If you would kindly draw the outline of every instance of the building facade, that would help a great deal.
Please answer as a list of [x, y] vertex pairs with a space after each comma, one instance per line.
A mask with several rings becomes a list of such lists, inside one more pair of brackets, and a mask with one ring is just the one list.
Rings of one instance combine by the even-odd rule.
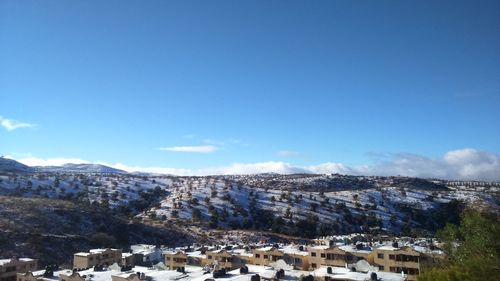
[[73, 263], [73, 268], [78, 269], [85, 269], [93, 267], [97, 265], [106, 265], [108, 266], [116, 263], [120, 264], [122, 259], [122, 249], [114, 249], [108, 248], [106, 249], [93, 249], [88, 252], [82, 252], [74, 254]]
[[175, 251], [177, 252], [169, 252], [165, 253], [165, 264], [167, 268], [171, 270], [184, 269], [188, 262], [188, 257], [184, 252], [180, 251]]
[[17, 277], [17, 273], [25, 273], [29, 271], [33, 271], [37, 269], [37, 260], [28, 258], [15, 258], [11, 259], [0, 259], [0, 281], [16, 281]]
[[398, 248], [391, 246], [382, 246], [374, 250], [373, 261], [376, 266], [378, 266], [380, 271], [399, 273], [402, 272], [408, 276], [408, 280], [412, 281], [417, 279], [417, 278], [420, 273], [420, 258], [421, 254], [410, 247], [407, 246]]

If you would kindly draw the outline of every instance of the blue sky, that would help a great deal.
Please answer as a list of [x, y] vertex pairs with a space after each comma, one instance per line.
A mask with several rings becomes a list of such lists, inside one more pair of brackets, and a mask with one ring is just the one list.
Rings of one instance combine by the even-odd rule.
[[252, 163], [279, 163], [293, 167], [307, 167], [324, 163], [340, 163], [350, 168], [393, 163], [409, 155], [442, 162], [453, 151], [473, 151], [489, 156], [490, 173], [499, 177], [500, 129], [500, 2], [496, 1], [1, 1], [0, 6], [0, 92], [0, 153], [16, 159], [34, 159], [75, 158], [83, 161], [113, 163], [141, 167], [167, 167], [192, 170]]

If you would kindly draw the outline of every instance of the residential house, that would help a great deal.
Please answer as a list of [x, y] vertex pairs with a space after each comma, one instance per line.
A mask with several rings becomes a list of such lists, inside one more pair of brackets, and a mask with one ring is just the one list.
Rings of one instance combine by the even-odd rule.
[[259, 265], [268, 265], [280, 259], [284, 259], [284, 253], [278, 249], [279, 248], [269, 246], [269, 247], [258, 248], [251, 251], [253, 255], [252, 260], [252, 264]]
[[373, 263], [378, 266], [380, 271], [399, 273], [402, 272], [408, 276], [408, 280], [412, 281], [417, 279], [420, 272], [420, 258], [421, 254], [409, 246], [397, 247], [397, 244], [392, 246], [382, 246], [375, 249], [373, 257]]
[[185, 252], [179, 251], [175, 251], [171, 252], [165, 252], [165, 264], [167, 268], [171, 270], [184, 269], [188, 262], [188, 257]]
[[16, 281], [17, 277], [17, 273], [25, 273], [29, 271], [33, 271], [37, 269], [37, 260], [28, 258], [14, 258], [10, 259], [0, 259], [0, 281]]
[[121, 263], [122, 257], [122, 249], [114, 249], [108, 248], [106, 249], [93, 249], [88, 252], [82, 252], [74, 254], [73, 264], [73, 268], [78, 269], [85, 269], [93, 267], [97, 265], [111, 265], [115, 263]]
[[223, 268], [227, 270], [232, 270], [236, 268], [236, 264], [232, 262], [234, 261], [234, 259], [233, 254], [223, 249], [218, 250], [208, 251], [206, 253], [206, 258], [205, 265], [217, 265], [221, 269]]

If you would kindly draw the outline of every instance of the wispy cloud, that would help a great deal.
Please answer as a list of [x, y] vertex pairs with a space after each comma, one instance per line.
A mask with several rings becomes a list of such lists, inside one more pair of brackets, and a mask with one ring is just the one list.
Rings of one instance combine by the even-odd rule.
[[278, 156], [285, 157], [293, 157], [300, 156], [301, 154], [300, 152], [288, 150], [282, 150], [277, 152]]
[[204, 139], [203, 142], [207, 144], [220, 146], [224, 146], [226, 143], [223, 141], [211, 139]]
[[371, 165], [352, 166], [331, 162], [308, 166], [296, 166], [290, 163], [277, 161], [272, 161], [252, 163], [235, 163], [228, 166], [203, 168], [199, 169], [187, 169], [155, 166], [151, 167], [131, 166], [120, 163], [113, 164], [97, 161], [92, 162], [77, 158], [56, 158], [42, 159], [33, 157], [21, 158], [8, 157], [30, 166], [55, 166], [67, 163], [91, 163], [100, 164], [131, 172], [142, 172], [185, 176], [196, 175], [219, 175], [272, 173], [287, 174], [300, 173], [329, 174], [333, 173], [355, 175], [379, 175], [383, 176], [394, 175], [417, 177], [449, 179], [500, 181], [500, 154], [486, 152], [470, 148], [448, 151], [441, 158], [435, 159], [414, 154], [404, 153], [395, 154], [384, 160]]
[[218, 150], [218, 147], [217, 147], [213, 145], [203, 145], [199, 146], [180, 146], [168, 147], [164, 147], [158, 148], [163, 151], [178, 152], [202, 153], [212, 153]]
[[11, 131], [16, 129], [23, 128], [33, 127], [35, 125], [33, 124], [27, 123], [18, 121], [13, 119], [3, 118], [5, 117], [0, 116], [0, 125], [6, 129], [6, 130]]

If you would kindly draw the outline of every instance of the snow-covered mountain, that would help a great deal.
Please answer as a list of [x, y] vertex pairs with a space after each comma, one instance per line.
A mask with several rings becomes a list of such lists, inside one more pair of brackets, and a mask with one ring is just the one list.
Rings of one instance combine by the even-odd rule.
[[122, 174], [126, 174], [126, 171], [99, 164], [74, 164], [70, 163], [64, 164], [60, 166], [35, 166], [31, 167], [23, 164], [17, 161], [3, 157], [0, 157], [0, 172], [23, 173], [99, 173]]
[[123, 174], [127, 173], [126, 171], [99, 164], [73, 164], [69, 163], [61, 166], [38, 166], [32, 167], [38, 172], [44, 172], [65, 173], [114, 173]]
[[14, 160], [3, 157], [0, 157], [0, 171], [16, 173], [28, 173], [35, 172], [33, 168], [18, 162]]

